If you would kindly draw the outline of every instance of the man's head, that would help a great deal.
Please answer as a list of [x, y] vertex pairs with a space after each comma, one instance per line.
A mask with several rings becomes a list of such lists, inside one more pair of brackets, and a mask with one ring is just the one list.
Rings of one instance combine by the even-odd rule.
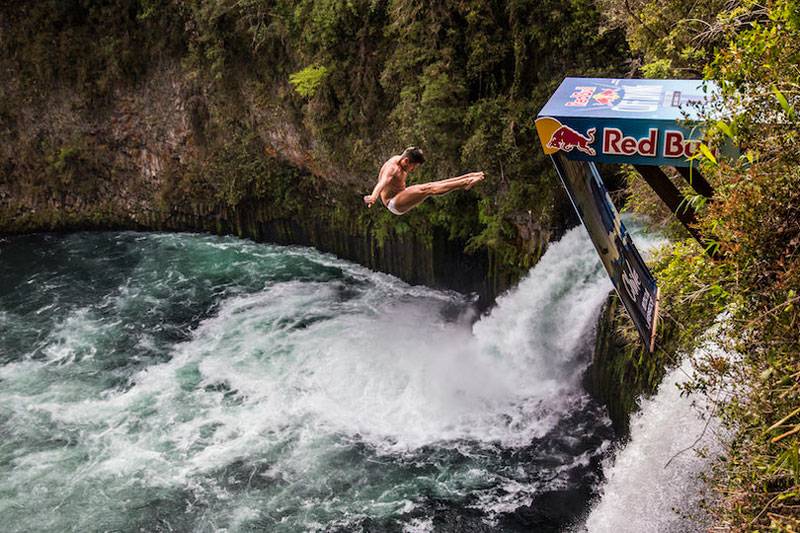
[[399, 163], [406, 171], [413, 171], [418, 166], [425, 162], [425, 158], [421, 149], [414, 146], [410, 146], [403, 151]]

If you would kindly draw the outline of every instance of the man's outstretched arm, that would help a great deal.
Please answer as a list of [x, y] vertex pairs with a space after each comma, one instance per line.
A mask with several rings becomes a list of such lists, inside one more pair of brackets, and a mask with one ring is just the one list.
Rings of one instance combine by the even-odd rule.
[[378, 182], [374, 188], [371, 194], [364, 196], [364, 201], [370, 208], [374, 202], [379, 198], [380, 192], [384, 189], [391, 179], [391, 174], [386, 170], [382, 169], [379, 177]]

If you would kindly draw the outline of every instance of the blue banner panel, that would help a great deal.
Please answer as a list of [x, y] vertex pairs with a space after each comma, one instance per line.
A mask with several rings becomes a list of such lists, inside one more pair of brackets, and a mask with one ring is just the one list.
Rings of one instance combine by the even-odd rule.
[[696, 80], [643, 80], [580, 78], [566, 78], [537, 116], [536, 127], [544, 152], [549, 155], [561, 152], [569, 159], [595, 162], [652, 165], [690, 166], [689, 158], [697, 152], [703, 132], [692, 124], [699, 119], [701, 112], [718, 87], [711, 82]]
[[559, 152], [550, 156], [566, 190], [598, 253], [625, 308], [632, 319], [646, 347], [651, 353], [654, 349], [658, 304], [658, 289], [655, 280], [628, 234], [594, 164], [581, 161], [574, 161], [567, 158], [564, 153]]

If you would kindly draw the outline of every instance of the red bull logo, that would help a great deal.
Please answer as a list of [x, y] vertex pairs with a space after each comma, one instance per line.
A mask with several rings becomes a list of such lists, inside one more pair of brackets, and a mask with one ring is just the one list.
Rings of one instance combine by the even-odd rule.
[[596, 151], [590, 146], [595, 140], [595, 136], [596, 128], [591, 128], [583, 135], [568, 126], [562, 125], [555, 130], [546, 145], [547, 148], [569, 152], [576, 149], [590, 156], [596, 156]]
[[[569, 153], [575, 150], [592, 158], [605, 156], [633, 158], [645, 158], [652, 161], [660, 160], [665, 164], [671, 164], [691, 158], [698, 150], [700, 140], [687, 135], [679, 129], [660, 129], [656, 127], [648, 128], [644, 134], [639, 130], [632, 134], [623, 130], [624, 124], [619, 127], [613, 126], [589, 127], [584, 134], [569, 125], [562, 124], [558, 119], [551, 117], [539, 117], [536, 121], [536, 128], [545, 154], [550, 155], [560, 151]], [[584, 122], [583, 127], [592, 125]], [[647, 164], [655, 164], [648, 161]]]
[[615, 103], [614, 102], [620, 98], [619, 94], [617, 89], [608, 88], [603, 90], [596, 94], [594, 94], [592, 98], [599, 104], [609, 106]]

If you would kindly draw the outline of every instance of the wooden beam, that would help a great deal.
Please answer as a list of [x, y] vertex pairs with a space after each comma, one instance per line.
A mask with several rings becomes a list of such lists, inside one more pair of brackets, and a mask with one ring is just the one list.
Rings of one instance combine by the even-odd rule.
[[668, 177], [658, 166], [634, 165], [635, 168], [652, 189], [695, 239], [704, 248], [706, 246], [702, 239], [700, 234], [693, 226], [697, 221], [696, 213], [693, 207], [684, 201], [683, 196], [674, 184], [670, 181]]
[[714, 189], [707, 180], [703, 177], [698, 168], [682, 167], [674, 167], [684, 178], [697, 193], [708, 199], [712, 198], [714, 194]]

